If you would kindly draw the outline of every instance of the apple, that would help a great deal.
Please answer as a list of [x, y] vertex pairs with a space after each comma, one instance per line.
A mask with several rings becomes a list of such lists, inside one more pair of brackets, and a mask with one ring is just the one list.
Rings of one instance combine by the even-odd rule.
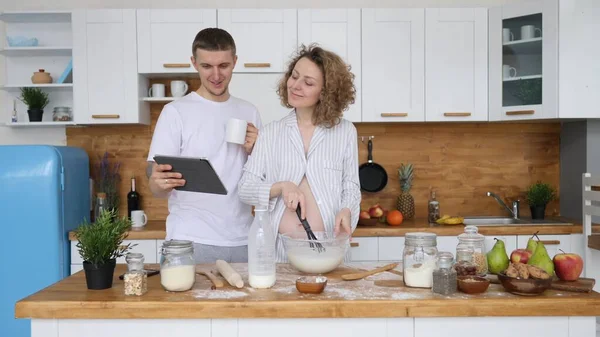
[[369, 214], [369, 212], [365, 211], [361, 211], [359, 217], [361, 219], [369, 219], [371, 218]]
[[566, 281], [574, 281], [578, 279], [581, 274], [583, 270], [583, 259], [578, 254], [574, 253], [567, 253], [563, 252], [555, 255], [553, 259], [556, 274], [559, 279]]
[[378, 218], [384, 215], [383, 209], [378, 205], [380, 204], [376, 204], [369, 209], [369, 215], [373, 218]]
[[525, 249], [515, 249], [511, 254], [510, 260], [514, 263], [520, 263], [527, 264], [528, 260], [532, 256], [532, 252], [529, 251]]

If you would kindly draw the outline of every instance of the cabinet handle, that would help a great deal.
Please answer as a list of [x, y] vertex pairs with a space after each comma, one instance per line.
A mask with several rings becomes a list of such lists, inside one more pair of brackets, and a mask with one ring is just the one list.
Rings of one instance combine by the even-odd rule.
[[116, 119], [120, 118], [120, 115], [116, 114], [111, 115], [109, 114], [105, 115], [92, 115], [92, 118], [97, 119]]
[[408, 115], [408, 113], [380, 113], [381, 117], [407, 117]]
[[359, 245], [359, 243], [357, 242], [351, 242], [350, 245], [350, 247], [358, 247]]
[[271, 66], [270, 63], [244, 63], [244, 67], [249, 68], [268, 68]]
[[445, 111], [444, 116], [449, 117], [462, 117], [471, 116], [471, 113], [469, 112], [446, 112]]
[[558, 240], [541, 240], [539, 241], [545, 245], [559, 245], [560, 243], [560, 241]]
[[515, 111], [508, 111], [507, 110], [506, 115], [523, 115], [534, 114], [535, 111], [533, 110], [519, 110]]
[[162, 67], [169, 68], [189, 68], [191, 65], [188, 63], [166, 63], [162, 65], [164, 66]]

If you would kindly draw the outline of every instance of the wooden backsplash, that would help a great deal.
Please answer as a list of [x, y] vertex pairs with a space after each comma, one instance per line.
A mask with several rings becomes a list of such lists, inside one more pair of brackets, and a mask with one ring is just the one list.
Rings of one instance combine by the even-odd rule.
[[[485, 195], [489, 190], [504, 198], [508, 205], [515, 197], [523, 200], [526, 187], [539, 179], [559, 188], [559, 161], [560, 122], [508, 123], [429, 123], [357, 124], [359, 135], [366, 138], [363, 144], [359, 138], [359, 162], [364, 163], [367, 158], [366, 136], [376, 136], [373, 140], [373, 159], [387, 170], [389, 180], [384, 190], [377, 193], [363, 193], [362, 207], [366, 208], [378, 202], [386, 209], [394, 208], [400, 188], [397, 170], [401, 163], [413, 163], [415, 176], [412, 191], [416, 205], [416, 217], [426, 217], [430, 189], [435, 190], [443, 214], [462, 215], [507, 215], [506, 211], [492, 198]], [[164, 104], [151, 105], [152, 121], [151, 126], [100, 126], [67, 128], [67, 144], [84, 148], [90, 156], [92, 173], [100, 157], [107, 151], [111, 160], [121, 161], [121, 214], [126, 211], [126, 195], [130, 188], [130, 177], [135, 175], [138, 190], [142, 197], [142, 206], [151, 220], [165, 219], [168, 213], [166, 200], [152, 198], [148, 188], [146, 174], [146, 159], [154, 126]], [[547, 215], [559, 215], [559, 201], [554, 201], [546, 208]], [[522, 200], [521, 207], [521, 216], [530, 216], [528, 205]], [[187, 80], [193, 91], [197, 86], [196, 81]]]

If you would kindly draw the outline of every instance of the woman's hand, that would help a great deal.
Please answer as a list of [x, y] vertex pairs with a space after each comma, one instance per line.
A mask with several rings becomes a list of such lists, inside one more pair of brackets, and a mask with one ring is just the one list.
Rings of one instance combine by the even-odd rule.
[[352, 231], [350, 222], [351, 220], [351, 213], [350, 209], [346, 208], [341, 209], [336, 216], [335, 221], [334, 232], [334, 236], [337, 236], [341, 231], [348, 233], [348, 235], [352, 235]]
[[305, 214], [305, 199], [304, 195], [297, 185], [288, 181], [280, 182], [280, 194], [282, 197], [286, 208], [291, 211], [296, 211], [298, 204], [300, 204], [301, 210], [301, 218], [305, 219], [306, 215]]

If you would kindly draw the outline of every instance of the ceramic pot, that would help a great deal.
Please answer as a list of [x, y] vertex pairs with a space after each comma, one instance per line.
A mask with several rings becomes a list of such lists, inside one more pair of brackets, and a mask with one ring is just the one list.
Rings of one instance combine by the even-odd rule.
[[31, 110], [27, 110], [29, 117], [29, 121], [32, 122], [40, 122], [42, 121], [43, 113], [44, 112], [43, 109], [29, 109]]
[[116, 259], [110, 259], [107, 263], [100, 265], [95, 265], [86, 261], [83, 262], [84, 272], [85, 270], [86, 284], [88, 289], [94, 290], [98, 290], [111, 288], [113, 284], [113, 280], [114, 272], [116, 264]]
[[541, 205], [539, 206], [530, 206], [530, 208], [532, 219], [536, 219], [543, 220], [545, 215], [545, 211], [546, 205]]
[[39, 69], [39, 71], [38, 72], [34, 72], [33, 76], [31, 78], [32, 83], [37, 84], [43, 84], [52, 83], [52, 78], [50, 75], [50, 73], [46, 73], [44, 69]]

